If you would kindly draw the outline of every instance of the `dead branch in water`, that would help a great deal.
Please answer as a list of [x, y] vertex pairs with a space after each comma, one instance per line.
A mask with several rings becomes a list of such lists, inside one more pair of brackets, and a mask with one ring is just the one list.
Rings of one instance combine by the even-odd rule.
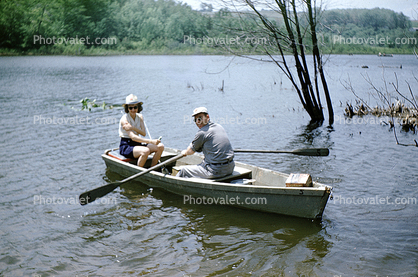
[[[387, 83], [385, 78], [383, 78], [384, 84], [384, 89], [378, 89], [368, 75], [362, 75], [366, 82], [370, 85], [373, 90], [372, 96], [377, 99], [379, 99], [383, 105], [381, 107], [377, 106], [372, 108], [355, 92], [350, 79], [343, 84], [345, 88], [353, 93], [358, 100], [356, 100], [356, 106], [347, 103], [344, 115], [347, 117], [370, 115], [379, 116], [390, 116], [391, 120], [387, 123], [393, 131], [397, 145], [418, 147], [417, 140], [414, 139], [415, 144], [404, 144], [399, 142], [396, 132], [395, 118], [398, 120], [402, 130], [406, 132], [411, 131], [415, 134], [418, 123], [418, 106], [410, 84], [406, 81], [412, 100], [407, 97], [400, 91], [398, 79], [396, 73], [395, 74], [396, 83]], [[397, 97], [392, 95], [389, 91], [389, 87], [388, 84], [393, 86], [395, 92], [402, 97], [401, 100]], [[396, 104], [391, 100], [396, 98]], [[414, 76], [417, 81], [418, 83], [418, 79]], [[404, 104], [409, 103], [410, 105]]]

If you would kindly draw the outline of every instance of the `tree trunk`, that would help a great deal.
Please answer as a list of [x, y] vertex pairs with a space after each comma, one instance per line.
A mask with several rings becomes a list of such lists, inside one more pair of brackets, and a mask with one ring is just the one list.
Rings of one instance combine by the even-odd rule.
[[[257, 8], [252, 0], [242, 0], [246, 5], [252, 9], [261, 24], [256, 23], [257, 31], [252, 28], [245, 29], [245, 24], [242, 24], [241, 35], [247, 35], [256, 33], [260, 35], [268, 34], [272, 43], [264, 46], [264, 51], [270, 58], [283, 72], [292, 83], [304, 108], [309, 115], [312, 121], [322, 123], [324, 120], [324, 116], [322, 106], [320, 99], [320, 83], [324, 93], [327, 105], [329, 117], [329, 124], [332, 125], [334, 121], [333, 108], [323, 68], [323, 64], [320, 53], [316, 33], [316, 11], [313, 11], [311, 0], [301, 0], [307, 11], [306, 15], [308, 19], [308, 25], [304, 30], [299, 20], [299, 15], [296, 9], [297, 5], [296, 0], [275, 0], [274, 2], [277, 7], [272, 6], [266, 2], [257, 2]], [[271, 21], [259, 11], [258, 6], [264, 4], [281, 15], [283, 19], [284, 31], [278, 26], [277, 21]], [[308, 39], [309, 43], [312, 47], [313, 69], [314, 75], [311, 76], [308, 64], [306, 58], [306, 47], [304, 43], [304, 39]], [[296, 70], [296, 74], [291, 70], [287, 63], [286, 51], [293, 56]], [[241, 11], [237, 11], [244, 22], [248, 15]], [[277, 51], [280, 53], [280, 60], [275, 56]], [[310, 33], [310, 36], [305, 36], [306, 33]], [[236, 3], [241, 0], [235, 0]]]

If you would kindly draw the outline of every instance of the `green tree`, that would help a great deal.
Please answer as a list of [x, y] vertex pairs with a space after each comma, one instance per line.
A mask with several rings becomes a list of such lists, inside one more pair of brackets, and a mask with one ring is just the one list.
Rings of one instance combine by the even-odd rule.
[[25, 1], [19, 0], [4, 0], [0, 2], [0, 47], [3, 48], [17, 49], [21, 49], [22, 45], [23, 37], [23, 30], [25, 26], [24, 20], [25, 16], [26, 5]]

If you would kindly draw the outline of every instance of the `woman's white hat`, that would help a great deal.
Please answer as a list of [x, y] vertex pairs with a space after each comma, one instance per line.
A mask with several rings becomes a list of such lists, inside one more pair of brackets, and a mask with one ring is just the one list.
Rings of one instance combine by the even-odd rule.
[[124, 105], [123, 103], [123, 106], [126, 105], [139, 104], [143, 105], [143, 102], [138, 101], [138, 99], [136, 95], [131, 94], [126, 97], [126, 100]]

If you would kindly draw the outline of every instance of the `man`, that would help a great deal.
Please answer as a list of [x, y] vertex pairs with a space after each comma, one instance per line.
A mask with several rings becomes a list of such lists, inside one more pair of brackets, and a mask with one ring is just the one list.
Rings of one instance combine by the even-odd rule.
[[187, 149], [182, 151], [183, 156], [191, 155], [197, 152], [203, 152], [204, 156], [203, 162], [197, 165], [185, 166], [178, 172], [177, 177], [196, 177], [213, 179], [214, 178], [220, 178], [233, 173], [235, 164], [233, 160], [234, 156], [234, 152], [225, 130], [221, 125], [211, 122], [208, 111], [205, 107], [200, 107], [193, 110], [194, 121], [199, 129], [194, 139]]

